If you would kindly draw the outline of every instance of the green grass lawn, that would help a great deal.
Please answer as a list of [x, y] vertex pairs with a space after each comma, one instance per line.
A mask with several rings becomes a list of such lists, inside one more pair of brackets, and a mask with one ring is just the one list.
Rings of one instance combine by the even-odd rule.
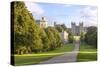
[[80, 50], [77, 58], [79, 59], [77, 61], [81, 62], [82, 61], [96, 61], [97, 59], [97, 49], [92, 46], [85, 44], [81, 44], [80, 46]]
[[74, 45], [72, 44], [68, 44], [66, 45], [62, 46], [64, 47], [58, 48], [55, 50], [50, 51], [36, 54], [28, 54], [18, 55], [14, 55], [15, 57], [15, 65], [19, 66], [20, 65], [24, 65], [37, 64], [45, 60], [47, 60], [53, 57], [64, 54], [66, 52], [72, 51], [74, 49]]

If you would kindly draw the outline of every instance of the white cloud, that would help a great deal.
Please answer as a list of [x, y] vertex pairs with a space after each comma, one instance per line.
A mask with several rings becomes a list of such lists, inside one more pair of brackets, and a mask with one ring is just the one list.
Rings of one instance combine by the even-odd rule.
[[84, 18], [84, 20], [87, 26], [88, 25], [89, 26], [94, 25], [92, 26], [97, 26], [97, 7], [89, 6], [86, 7], [80, 10], [80, 15], [81, 13], [82, 18]]
[[41, 8], [43, 7], [41, 7], [37, 4], [33, 2], [27, 2], [26, 0], [25, 4], [28, 10], [33, 13], [39, 14], [43, 14], [44, 12], [45, 11]]
[[68, 4], [63, 5], [66, 7], [70, 7], [74, 5]]

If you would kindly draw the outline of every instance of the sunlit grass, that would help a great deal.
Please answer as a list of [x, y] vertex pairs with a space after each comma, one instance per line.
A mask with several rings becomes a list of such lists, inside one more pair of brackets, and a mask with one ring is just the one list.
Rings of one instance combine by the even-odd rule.
[[80, 50], [77, 58], [79, 59], [76, 61], [96, 61], [97, 59], [97, 49], [92, 46], [85, 44], [81, 44], [80, 46]]
[[40, 62], [51, 58], [55, 56], [57, 55], [44, 55], [40, 56], [42, 55], [38, 56], [40, 55], [36, 56], [32, 55], [28, 56], [27, 55], [25, 56], [15, 56], [15, 65], [23, 65], [36, 64]]
[[63, 46], [64, 47], [58, 48], [56, 49], [51, 51], [45, 52], [34, 54], [35, 53], [31, 54], [27, 54], [19, 55], [14, 55], [15, 57], [15, 65], [19, 65], [17, 66], [22, 65], [24, 65], [37, 64], [41, 62], [49, 59], [56, 56], [61, 55], [65, 53], [73, 50], [74, 49], [74, 45], [72, 44], [67, 44]]

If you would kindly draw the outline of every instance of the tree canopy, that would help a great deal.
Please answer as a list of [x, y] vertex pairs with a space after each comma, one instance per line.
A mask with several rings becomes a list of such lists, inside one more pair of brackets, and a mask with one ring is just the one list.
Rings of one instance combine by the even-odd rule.
[[12, 24], [12, 28], [14, 28], [14, 31], [11, 32], [14, 32], [14, 52], [18, 54], [31, 53], [35, 52], [34, 53], [45, 51], [56, 49], [56, 48], [61, 46], [61, 42], [60, 38], [59, 33], [56, 29], [51, 27], [46, 29], [41, 29], [37, 23], [36, 24], [35, 20], [32, 15], [27, 9], [24, 3], [24, 2], [15, 1], [10, 4], [12, 4], [11, 7], [11, 15], [12, 21], [11, 19]]
[[85, 42], [89, 44], [90, 45], [92, 45], [97, 48], [97, 27], [92, 26], [87, 28], [87, 32], [85, 36]]

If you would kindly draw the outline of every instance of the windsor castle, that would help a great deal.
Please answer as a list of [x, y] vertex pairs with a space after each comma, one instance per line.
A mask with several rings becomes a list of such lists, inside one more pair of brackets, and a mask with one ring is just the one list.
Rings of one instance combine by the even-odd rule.
[[[80, 21], [79, 25], [76, 25], [75, 22], [71, 22], [71, 28], [70, 29], [71, 33], [75, 36], [79, 36], [83, 31], [85, 33], [87, 30], [86, 26], [85, 28], [82, 21], [81, 23]], [[36, 21], [39, 25], [41, 28], [47, 28], [48, 27], [48, 23], [45, 17], [43, 17], [39, 20], [36, 20]]]
[[83, 32], [86, 33], [87, 29], [88, 28], [83, 26], [83, 22], [80, 22], [79, 25], [76, 25], [75, 22], [72, 22], [71, 25], [71, 31], [73, 35], [78, 36]]

